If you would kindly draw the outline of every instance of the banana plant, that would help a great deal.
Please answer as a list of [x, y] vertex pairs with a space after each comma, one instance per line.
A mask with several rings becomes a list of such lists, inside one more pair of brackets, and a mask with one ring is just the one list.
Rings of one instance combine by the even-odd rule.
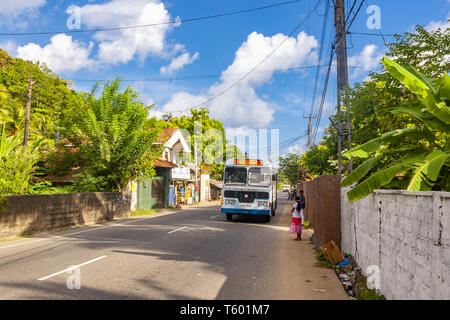
[[[399, 174], [408, 174], [407, 190], [416, 191], [429, 191], [439, 181], [439, 185], [445, 190], [450, 191], [450, 129], [450, 76], [446, 74], [436, 80], [428, 78], [410, 66], [402, 66], [385, 57], [381, 60], [387, 71], [418, 97], [421, 103], [413, 106], [394, 108], [390, 111], [394, 114], [405, 113], [421, 122], [422, 126], [404, 128], [391, 131], [384, 134], [361, 145], [354, 147], [342, 155], [347, 158], [353, 157], [367, 159], [344, 179], [341, 183], [342, 186], [349, 186], [355, 183], [360, 182], [347, 193], [349, 201], [356, 201], [368, 195], [374, 190], [388, 185]], [[443, 148], [426, 149], [424, 145], [433, 145], [437, 139], [448, 139]], [[382, 160], [389, 163], [383, 168], [375, 172], [371, 172]], [[406, 137], [412, 144], [401, 147], [395, 147], [402, 143]], [[372, 174], [363, 180], [369, 173]], [[400, 159], [395, 155], [401, 155]]]
[[13, 151], [19, 146], [21, 145], [22, 139], [21, 141], [21, 136], [15, 135], [17, 136], [13, 136], [7, 137], [5, 130], [6, 125], [3, 122], [0, 126], [0, 158], [5, 158]]

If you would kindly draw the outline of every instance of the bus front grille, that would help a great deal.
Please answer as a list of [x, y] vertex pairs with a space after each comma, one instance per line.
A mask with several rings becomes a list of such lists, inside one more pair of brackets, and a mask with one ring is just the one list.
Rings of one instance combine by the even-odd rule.
[[255, 199], [264, 200], [268, 200], [269, 198], [269, 193], [267, 192], [245, 191], [225, 190], [224, 193], [224, 198], [236, 198], [242, 203], [252, 203]]
[[254, 200], [256, 195], [256, 192], [239, 191], [239, 202], [242, 203], [253, 203]]

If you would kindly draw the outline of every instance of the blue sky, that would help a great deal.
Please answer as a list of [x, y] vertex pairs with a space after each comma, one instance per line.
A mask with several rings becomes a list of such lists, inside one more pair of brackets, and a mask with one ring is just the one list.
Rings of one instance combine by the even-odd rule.
[[[15, 36], [0, 36], [0, 47], [12, 55], [35, 61], [43, 61], [62, 78], [74, 80], [75, 90], [88, 90], [92, 84], [91, 79], [111, 79], [120, 75], [130, 85], [140, 92], [144, 102], [157, 104], [152, 114], [158, 116], [169, 111], [179, 111], [201, 103], [221, 93], [254, 67], [279, 45], [315, 4], [317, 0], [305, 0], [269, 9], [209, 20], [118, 31], [69, 34], [67, 25], [69, 5], [80, 6], [81, 30], [136, 25], [199, 17], [269, 5], [284, 0], [236, 0], [224, 1], [202, 0], [103, 0], [93, 1], [35, 0], [2, 1], [0, 3], [0, 33], [48, 31], [60, 31], [64, 33], [45, 35]], [[302, 116], [310, 114], [315, 73], [315, 69], [297, 69], [307, 66], [327, 63], [331, 39], [334, 34], [333, 9], [329, 12], [322, 62], [318, 58], [325, 1], [320, 5], [307, 22], [248, 77], [207, 105], [213, 116], [224, 122], [228, 134], [247, 134], [259, 129], [279, 129], [279, 141], [305, 134], [308, 122]], [[367, 5], [377, 5], [381, 10], [381, 31], [387, 34], [411, 31], [414, 25], [419, 24], [433, 28], [445, 25], [450, 11], [449, 0], [409, 1], [370, 0], [364, 5], [351, 28], [352, 32], [375, 32], [367, 28]], [[357, 67], [349, 69], [351, 83], [363, 80], [371, 70], [376, 70], [385, 46], [380, 37], [354, 34], [348, 44], [349, 65]], [[317, 142], [334, 108], [336, 96], [336, 73], [332, 72]], [[280, 153], [305, 151], [306, 137], [283, 147]], [[204, 79], [149, 81], [144, 80], [190, 77], [198, 75], [219, 75]], [[320, 68], [318, 92], [322, 90], [326, 68]]]

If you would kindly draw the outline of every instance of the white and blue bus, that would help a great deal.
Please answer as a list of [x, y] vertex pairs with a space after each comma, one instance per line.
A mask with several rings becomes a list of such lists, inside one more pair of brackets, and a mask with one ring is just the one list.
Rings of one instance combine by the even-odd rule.
[[263, 165], [262, 160], [244, 159], [231, 159], [226, 162], [223, 177], [222, 203], [221, 212], [226, 214], [227, 220], [232, 220], [233, 215], [237, 214], [242, 215], [259, 215], [263, 216], [266, 222], [270, 221], [271, 216], [274, 216], [277, 206], [277, 176], [274, 168], [270, 165]]

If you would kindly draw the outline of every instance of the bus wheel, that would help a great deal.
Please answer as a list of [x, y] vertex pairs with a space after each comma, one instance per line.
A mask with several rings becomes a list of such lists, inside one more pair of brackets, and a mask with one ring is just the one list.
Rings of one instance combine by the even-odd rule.
[[227, 212], [226, 217], [226, 219], [231, 221], [232, 220], [233, 214], [228, 214]]
[[270, 222], [271, 219], [271, 215], [264, 215], [264, 221], [266, 222]]

